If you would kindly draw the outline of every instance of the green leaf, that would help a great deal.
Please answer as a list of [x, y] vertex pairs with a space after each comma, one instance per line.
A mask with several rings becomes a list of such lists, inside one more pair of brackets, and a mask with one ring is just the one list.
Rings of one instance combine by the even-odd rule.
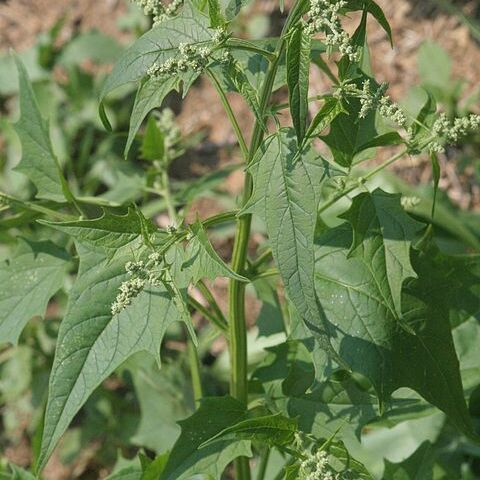
[[[105, 212], [102, 217], [91, 220], [82, 220], [58, 223], [42, 221], [41, 223], [57, 229], [67, 234], [80, 242], [92, 250], [97, 250], [107, 257], [108, 259], [112, 259], [116, 256], [134, 255], [130, 245], [139, 240], [142, 234], [151, 235], [155, 232], [161, 239], [161, 233], [153, 224], [142, 217], [141, 213], [137, 210], [129, 209], [127, 215], [113, 215]], [[168, 235], [165, 233], [163, 239]]]
[[360, 103], [358, 99], [354, 98], [349, 98], [343, 112], [335, 116], [331, 124], [329, 133], [321, 138], [329, 147], [336, 162], [343, 167], [350, 167], [356, 155], [369, 148], [371, 143], [378, 135], [375, 125], [375, 112], [370, 112], [366, 118], [359, 118], [360, 108]]
[[264, 119], [260, 111], [260, 108], [257, 93], [251, 84], [246, 74], [238, 61], [231, 61], [228, 66], [224, 68], [225, 74], [228, 79], [232, 84], [234, 88], [245, 100], [250, 108], [256, 119], [266, 132], [266, 127]]
[[340, 100], [334, 97], [326, 97], [325, 102], [322, 107], [317, 113], [313, 119], [307, 131], [306, 136], [307, 139], [317, 137], [321, 132], [327, 128], [340, 113], [344, 112], [342, 104]]
[[256, 211], [265, 220], [270, 243], [275, 261], [282, 277], [288, 297], [302, 318], [317, 334], [328, 349], [328, 343], [317, 302], [314, 285], [314, 252], [313, 248], [317, 211], [318, 192], [326, 173], [321, 162], [312, 150], [307, 150], [299, 155], [294, 131], [290, 129], [284, 129], [267, 138], [257, 154], [250, 168], [254, 181], [253, 194], [242, 213]]
[[288, 41], [287, 48], [287, 81], [289, 93], [289, 102], [291, 114], [299, 145], [301, 144], [305, 135], [308, 110], [309, 72], [310, 64], [311, 36], [300, 27], [297, 27], [293, 31]]
[[36, 242], [25, 239], [19, 239], [19, 245], [11, 260], [0, 264], [0, 342], [9, 342], [15, 345], [26, 323], [34, 316], [44, 316], [49, 300], [62, 286], [70, 264], [70, 258], [67, 252], [49, 241]]
[[140, 480], [159, 480], [166, 466], [169, 456], [168, 452], [158, 456], [155, 460], [154, 460], [146, 467], [142, 476]]
[[363, 144], [359, 147], [360, 149], [356, 152], [358, 153], [365, 150], [372, 148], [386, 146], [393, 146], [398, 145], [404, 143], [403, 139], [397, 132], [393, 131], [389, 132], [377, 136]]
[[393, 463], [385, 459], [385, 470], [383, 476], [384, 480], [433, 480], [433, 468], [435, 461], [435, 454], [431, 445], [430, 442], [426, 441], [407, 459], [399, 463]]
[[197, 474], [209, 475], [215, 480], [220, 480], [222, 473], [227, 465], [234, 459], [240, 456], [251, 456], [250, 442], [246, 440], [224, 440], [220, 439], [203, 448], [198, 447], [225, 429], [243, 419], [246, 412], [245, 406], [240, 402], [228, 396], [220, 398], [205, 398], [197, 411], [190, 417], [180, 423], [182, 430], [180, 437], [171, 451], [169, 459], [162, 476], [162, 480], [186, 480]]
[[48, 122], [42, 118], [26, 69], [19, 57], [15, 56], [19, 79], [19, 86], [20, 118], [15, 125], [15, 129], [20, 139], [22, 146], [22, 159], [14, 169], [24, 174], [30, 179], [37, 189], [36, 197], [64, 203], [65, 199], [62, 184], [62, 174], [51, 144]]
[[143, 138], [141, 149], [143, 158], [149, 160], [159, 160], [163, 159], [165, 152], [165, 139], [162, 131], [158, 128], [157, 123], [154, 117], [150, 116], [148, 120], [147, 124]]
[[208, 18], [198, 13], [191, 3], [187, 0], [180, 14], [163, 22], [158, 26], [150, 30], [137, 40], [121, 57], [114, 67], [102, 89], [100, 97], [101, 104], [108, 93], [117, 88], [130, 82], [140, 81], [146, 74], [149, 68], [155, 63], [162, 64], [167, 60], [179, 56], [179, 47], [181, 43], [192, 44], [203, 44], [207, 46], [211, 39], [212, 32], [208, 27]]
[[[424, 104], [417, 115], [416, 120], [411, 126], [411, 130], [413, 138], [417, 137], [419, 133], [431, 135], [428, 129], [431, 124], [432, 119], [437, 109], [437, 104], [435, 99], [427, 90], [427, 98]], [[423, 127], [427, 127], [427, 130]]]
[[246, 419], [239, 422], [224, 429], [199, 447], [204, 448], [213, 443], [217, 440], [229, 436], [237, 440], [244, 439], [261, 442], [273, 446], [282, 446], [291, 443], [297, 430], [297, 421], [283, 416], [280, 414], [274, 414]]
[[371, 475], [363, 464], [351, 456], [345, 446], [342, 442], [336, 442], [329, 445], [327, 448], [329, 455], [329, 464], [332, 466], [334, 470], [341, 472], [345, 472], [345, 475], [353, 476], [354, 475], [357, 480], [374, 480], [374, 477]]
[[226, 20], [223, 16], [221, 9], [221, 6], [219, 0], [208, 0], [208, 9], [210, 21], [210, 27], [213, 28], [222, 27], [226, 24]]
[[[135, 352], [144, 351], [151, 353], [159, 362], [160, 346], [166, 330], [174, 321], [185, 321], [185, 317], [177, 309], [176, 300], [164, 286], [154, 287], [147, 286], [120, 314], [112, 315], [111, 307], [116, 298], [120, 285], [129, 278], [125, 271], [125, 264], [133, 258], [140, 258], [150, 251], [145, 247], [143, 222], [137, 217], [137, 231], [133, 231], [133, 222], [125, 218], [107, 215], [96, 221], [70, 222], [66, 224], [56, 224], [55, 228], [73, 235], [80, 259], [80, 265], [78, 277], [71, 291], [67, 311], [60, 328], [54, 362], [50, 378], [49, 391], [38, 470], [42, 469], [60, 438], [73, 418], [96, 387], [116, 368]], [[166, 260], [168, 264], [174, 265], [183, 260], [183, 248], [169, 249]], [[113, 244], [117, 252], [110, 252]], [[105, 230], [107, 223], [111, 231]]]
[[166, 79], [149, 78], [139, 86], [130, 118], [130, 123], [128, 136], [123, 156], [127, 157], [136, 135], [143, 121], [151, 110], [161, 106], [164, 99], [172, 90], [179, 90], [179, 85], [180, 79], [176, 75]]
[[282, 307], [277, 291], [276, 283], [270, 279], [261, 278], [251, 282], [258, 298], [262, 304], [261, 309], [256, 319], [255, 323], [258, 328], [258, 337], [268, 337], [275, 334], [283, 333], [285, 330], [285, 324], [283, 316]]
[[292, 417], [297, 417], [299, 422], [299, 429], [304, 432], [312, 433], [317, 439], [334, 437], [345, 439], [355, 437], [359, 438], [363, 427], [378, 417], [378, 402], [375, 396], [359, 387], [350, 375], [346, 375], [345, 378], [335, 379], [330, 379], [315, 386], [312, 392], [288, 400], [288, 414]]
[[379, 5], [375, 1], [371, 0], [348, 0], [347, 5], [347, 9], [352, 10], [361, 10], [366, 9], [377, 21], [385, 31], [387, 34], [391, 44], [393, 47], [393, 38], [391, 28], [387, 19], [383, 11]]
[[398, 318], [402, 318], [402, 310], [401, 299], [403, 282], [408, 278], [416, 276], [410, 261], [410, 247], [417, 233], [425, 226], [414, 220], [405, 212], [400, 203], [400, 195], [392, 195], [378, 189], [371, 193], [364, 193], [354, 197], [350, 210], [341, 216], [351, 224], [353, 229], [353, 242], [349, 255], [363, 260], [372, 262], [372, 275], [377, 278], [382, 300], [394, 313]]
[[220, 276], [234, 279], [243, 282], [248, 282], [248, 279], [238, 274], [228, 267], [213, 248], [209, 240], [206, 232], [201, 222], [198, 219], [194, 224], [190, 225], [189, 229], [191, 233], [191, 237], [188, 244], [185, 255], [187, 260], [183, 263], [182, 268], [192, 280], [192, 284], [196, 284], [201, 278], [206, 278], [213, 280]]
[[290, 396], [294, 397], [303, 395], [313, 383], [315, 378], [315, 372], [309, 352], [301, 342], [291, 340], [272, 347], [266, 348], [267, 355], [262, 363], [253, 374], [253, 378], [259, 380], [262, 384], [268, 398], [278, 398], [282, 396]]
[[141, 466], [137, 465], [132, 465], [121, 469], [118, 471], [108, 476], [105, 480], [141, 480], [143, 472]]
[[[353, 371], [361, 374], [371, 382], [382, 404], [388, 400], [392, 392], [401, 387], [409, 387], [446, 413], [457, 427], [472, 436], [471, 422], [465, 404], [457, 359], [450, 330], [448, 296], [443, 288], [435, 292], [432, 285], [440, 281], [443, 275], [434, 265], [422, 266], [426, 259], [421, 255], [417, 255], [413, 264], [419, 278], [406, 281], [401, 299], [402, 317], [396, 312], [387, 274], [386, 258], [380, 242], [375, 248], [375, 238], [364, 240], [363, 254], [350, 254], [352, 242], [352, 232], [349, 226], [343, 225], [332, 230], [320, 237], [316, 260], [316, 277], [317, 293], [323, 308], [323, 313], [330, 325], [332, 346]], [[398, 281], [403, 277], [404, 268], [395, 267]], [[421, 266], [427, 273], [419, 274]], [[395, 292], [400, 285], [394, 284]]]
[[231, 20], [240, 13], [241, 8], [249, 4], [252, 0], [221, 0], [221, 3], [224, 9], [224, 13], [226, 17], [229, 21]]
[[180, 434], [180, 429], [176, 422], [190, 414], [193, 401], [189, 381], [183, 368], [179, 368], [178, 363], [164, 364], [160, 370], [152, 357], [147, 354], [139, 353], [127, 361], [125, 368], [131, 372], [134, 386], [141, 413], [140, 422], [131, 442], [135, 445], [147, 448], [158, 453], [170, 450]]

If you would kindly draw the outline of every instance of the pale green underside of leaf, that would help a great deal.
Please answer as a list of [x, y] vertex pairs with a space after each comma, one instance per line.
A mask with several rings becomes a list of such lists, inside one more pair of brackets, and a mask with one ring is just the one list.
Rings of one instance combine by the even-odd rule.
[[207, 234], [201, 222], [198, 221], [190, 226], [192, 237], [189, 241], [185, 254], [186, 260], [183, 264], [182, 268], [195, 285], [202, 278], [214, 280], [218, 277], [225, 277], [234, 279], [243, 282], [248, 282], [248, 279], [236, 273], [222, 260], [209, 241]]
[[21, 333], [27, 322], [34, 316], [43, 316], [50, 298], [62, 287], [64, 278], [68, 271], [70, 257], [65, 251], [49, 241], [36, 242], [20, 239], [19, 245], [12, 259], [0, 265], [0, 343], [7, 342], [16, 344]]
[[282, 129], [276, 134], [266, 139], [250, 168], [254, 179], [254, 191], [243, 212], [257, 212], [265, 221], [273, 254], [289, 298], [301, 317], [328, 349], [328, 341], [317, 302], [314, 285], [314, 236], [320, 187], [327, 174], [320, 158], [316, 156], [312, 150], [308, 149], [301, 155], [297, 155], [297, 142], [294, 129]]
[[149, 68], [155, 63], [161, 64], [170, 58], [178, 57], [179, 53], [178, 48], [181, 43], [192, 44], [207, 42], [211, 39], [212, 31], [208, 29], [209, 19], [195, 10], [188, 0], [179, 15], [163, 22], [149, 31], [137, 40], [122, 56], [114, 67], [112, 72], [104, 84], [100, 97], [101, 102], [110, 91], [127, 83], [141, 80], [146, 74]]
[[[143, 351], [151, 353], [160, 362], [160, 346], [166, 330], [174, 321], [187, 321], [178, 307], [176, 300], [165, 287], [147, 287], [119, 314], [112, 316], [111, 307], [117, 296], [119, 287], [128, 277], [125, 271], [125, 264], [129, 261], [142, 258], [146, 253], [141, 229], [133, 237], [132, 222], [125, 221], [125, 229], [121, 228], [122, 221], [110, 216], [92, 222], [93, 228], [89, 229], [87, 225], [82, 225], [83, 229], [68, 232], [74, 236], [80, 260], [79, 274], [71, 292], [66, 315], [60, 327], [54, 363], [51, 374], [40, 458], [38, 464], [40, 469], [44, 467], [55, 446], [75, 415], [95, 388], [123, 362], [136, 352]], [[171, 248], [167, 255], [167, 263], [179, 264], [184, 260], [182, 248]], [[102, 222], [114, 223], [118, 221], [117, 238], [112, 233], [105, 239], [105, 231], [94, 227]], [[106, 245], [116, 244], [117, 248], [115, 255], [111, 255]], [[56, 224], [57, 229], [64, 228]], [[181, 284], [183, 290], [187, 286]]]
[[394, 391], [401, 387], [408, 387], [416, 391], [428, 401], [447, 413], [455, 424], [466, 433], [472, 434], [469, 416], [465, 404], [457, 359], [451, 335], [447, 308], [437, 299], [432, 302], [429, 292], [429, 279], [411, 280], [412, 287], [403, 293], [402, 300], [403, 318], [398, 317], [385, 293], [388, 285], [384, 262], [375, 264], [375, 255], [381, 255], [381, 250], [366, 250], [363, 255], [348, 256], [352, 241], [352, 232], [348, 226], [342, 225], [325, 234], [318, 240], [319, 246], [316, 257], [316, 285], [324, 316], [330, 324], [330, 336], [333, 347], [354, 372], [358, 372], [370, 380], [374, 386], [381, 403], [386, 402]]
[[22, 146], [22, 157], [20, 163], [14, 168], [28, 177], [37, 189], [36, 197], [64, 203], [65, 199], [63, 192], [58, 163], [53, 150], [50, 138], [48, 122], [42, 118], [26, 69], [20, 59], [15, 56], [19, 77], [19, 88], [20, 118], [15, 125], [15, 129], [20, 139]]
[[182, 430], [181, 436], [173, 448], [170, 455], [169, 460], [162, 475], [162, 480], [186, 480], [197, 474], [209, 476], [215, 480], [219, 480], [226, 466], [234, 459], [240, 456], [250, 457], [252, 454], [249, 440], [225, 440], [219, 439], [204, 447], [199, 447], [204, 443], [228, 427], [242, 420], [246, 412], [245, 405], [230, 397], [222, 397], [220, 398], [205, 398], [196, 412], [190, 417], [180, 423]]

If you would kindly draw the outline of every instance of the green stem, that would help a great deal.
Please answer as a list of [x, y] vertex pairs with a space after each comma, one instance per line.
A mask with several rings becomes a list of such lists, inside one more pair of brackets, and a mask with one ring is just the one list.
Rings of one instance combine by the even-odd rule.
[[257, 280], [277, 276], [279, 275], [279, 271], [275, 268], [271, 268], [260, 273], [251, 278], [250, 281], [253, 282]]
[[228, 323], [224, 315], [217, 302], [213, 296], [210, 290], [204, 282], [203, 280], [200, 280], [197, 285], [197, 287], [202, 295], [209, 304], [218, 320], [218, 322], [225, 326], [228, 331]]
[[[190, 369], [195, 402], [197, 407], [203, 395], [202, 390], [200, 366], [197, 349], [193, 341], [188, 332], [186, 332], [187, 340], [188, 357]], [[168, 213], [171, 221], [176, 225], [178, 224], [178, 218], [176, 210], [172, 200], [168, 172], [166, 168], [161, 173], [161, 178], [163, 193], [162, 191], [166, 204]]]
[[169, 182], [168, 173], [165, 168], [161, 173], [161, 179], [162, 189], [161, 193], [165, 200], [166, 205], [168, 214], [171, 222], [176, 226], [178, 221], [177, 214], [172, 198]]
[[[231, 278], [229, 285], [229, 307], [230, 347], [231, 370], [230, 389], [231, 395], [246, 404], [248, 399], [247, 361], [248, 357], [247, 344], [247, 331], [245, 319], [245, 284]], [[233, 248], [232, 263], [232, 269], [239, 274], [244, 274], [247, 257], [247, 250], [251, 227], [251, 214], [246, 214], [237, 219], [237, 231]], [[288, 31], [291, 21], [287, 20], [282, 35], [278, 42], [275, 53], [275, 59], [270, 63], [261, 92], [259, 105], [261, 118], [265, 117], [271, 96], [279, 62], [285, 48], [285, 42], [284, 33]], [[247, 167], [253, 159], [263, 140], [264, 130], [262, 122], [256, 120], [254, 128], [247, 163]], [[251, 476], [248, 458], [241, 457], [235, 460], [236, 480], [250, 480]], [[247, 170], [245, 175], [242, 207], [246, 204], [251, 195], [253, 184], [251, 176]], [[297, 9], [293, 8], [289, 16], [290, 20]]]
[[359, 178], [358, 182], [341, 191], [334, 195], [328, 200], [321, 205], [318, 210], [318, 214], [322, 213], [333, 205], [342, 198], [349, 194], [358, 188], [362, 184], [366, 183], [370, 179], [378, 173], [408, 153], [408, 149], [405, 149], [391, 157], [377, 167], [372, 170], [363, 177]]
[[229, 38], [225, 44], [226, 47], [228, 47], [239, 50], [251, 51], [252, 52], [257, 53], [265, 57], [270, 61], [275, 60], [275, 55], [273, 52], [263, 49], [259, 48], [254, 44], [248, 41], [242, 39], [236, 38]]
[[247, 146], [243, 135], [227, 97], [220, 83], [214, 74], [210, 69], [207, 69], [206, 72], [217, 92], [234, 131], [238, 141], [240, 149], [245, 160], [247, 161], [249, 157], [249, 151]]
[[256, 480], [264, 480], [267, 468], [270, 455], [270, 448], [267, 447], [262, 453], [260, 462], [257, 475]]
[[228, 326], [226, 321], [221, 321], [216, 315], [211, 313], [208, 309], [195, 299], [189, 295], [188, 302], [192, 309], [196, 310], [198, 312], [202, 315], [221, 331], [224, 335], [228, 335]]
[[191, 376], [193, 390], [195, 403], [197, 407], [198, 407], [203, 395], [200, 370], [200, 364], [197, 349], [192, 340], [188, 337], [187, 344], [189, 361]]
[[[406, 148], [391, 157], [369, 172], [364, 176], [359, 178], [357, 182], [350, 186], [346, 189], [339, 192], [320, 206], [317, 213], [320, 214], [329, 208], [342, 198], [349, 194], [372, 178], [377, 174], [404, 156], [409, 153], [409, 149]], [[432, 135], [425, 140], [417, 148], [422, 151], [436, 138]]]
[[260, 255], [252, 262], [251, 269], [255, 271], [256, 270], [262, 265], [268, 261], [272, 258], [272, 250], [269, 248]]

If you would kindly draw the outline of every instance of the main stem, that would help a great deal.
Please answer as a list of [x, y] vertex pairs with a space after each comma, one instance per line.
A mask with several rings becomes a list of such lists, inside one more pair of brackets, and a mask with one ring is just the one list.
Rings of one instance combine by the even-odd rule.
[[[245, 319], [245, 284], [231, 278], [229, 285], [229, 318], [231, 367], [230, 390], [231, 395], [245, 404], [248, 400], [247, 359], [248, 355], [247, 348], [247, 331]], [[232, 269], [239, 274], [244, 274], [247, 257], [247, 252], [251, 226], [251, 214], [241, 215], [237, 222], [237, 228], [232, 257]], [[280, 38], [275, 58], [270, 64], [260, 98], [260, 115], [265, 116], [269, 103], [277, 70], [279, 60], [284, 50], [284, 40]], [[251, 162], [263, 140], [263, 129], [261, 124], [257, 121], [254, 128], [248, 156], [247, 165]], [[236, 476], [237, 480], [250, 480], [251, 476], [248, 458], [240, 457], [235, 462]], [[247, 171], [245, 176], [242, 206], [246, 204], [252, 193], [252, 177]]]

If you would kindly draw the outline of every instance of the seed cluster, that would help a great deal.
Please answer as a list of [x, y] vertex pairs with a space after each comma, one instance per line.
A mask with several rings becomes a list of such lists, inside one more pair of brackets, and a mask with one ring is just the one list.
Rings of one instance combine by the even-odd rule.
[[385, 94], [388, 86], [385, 82], [376, 89], [372, 90], [370, 80], [367, 79], [363, 82], [362, 89], [359, 94], [361, 109], [359, 114], [360, 118], [365, 118], [370, 111], [377, 108], [381, 116], [404, 128], [407, 123], [407, 118], [405, 114], [401, 109], [398, 104], [392, 102], [389, 96]]
[[153, 19], [154, 25], [155, 26], [159, 24], [165, 20], [172, 17], [176, 15], [181, 6], [183, 6], [184, 0], [173, 0], [169, 3], [165, 4], [160, 0], [134, 0], [132, 1], [142, 8], [145, 15], [152, 15]]
[[155, 63], [151, 65], [147, 72], [150, 77], [160, 77], [164, 75], [172, 75], [191, 70], [197, 72], [201, 72], [206, 66], [211, 58], [213, 52], [227, 37], [226, 29], [220, 27], [213, 30], [212, 39], [208, 44], [201, 46], [194, 44], [181, 43], [178, 48], [178, 56], [169, 58], [164, 63]]
[[114, 302], [111, 307], [112, 316], [118, 314], [131, 304], [134, 299], [138, 296], [147, 285], [158, 286], [162, 285], [162, 279], [165, 269], [158, 268], [162, 265], [163, 259], [159, 253], [155, 252], [148, 257], [147, 263], [142, 261], [132, 262], [127, 262], [125, 269], [128, 274], [131, 278], [120, 285], [119, 292]]
[[357, 48], [351, 44], [351, 40], [348, 34], [343, 28], [340, 19], [340, 11], [348, 3], [344, 0], [311, 0], [310, 7], [305, 24], [305, 31], [311, 35], [321, 32], [325, 32], [325, 44], [330, 47], [337, 47], [342, 55], [347, 57], [353, 62], [358, 61], [359, 55]]

